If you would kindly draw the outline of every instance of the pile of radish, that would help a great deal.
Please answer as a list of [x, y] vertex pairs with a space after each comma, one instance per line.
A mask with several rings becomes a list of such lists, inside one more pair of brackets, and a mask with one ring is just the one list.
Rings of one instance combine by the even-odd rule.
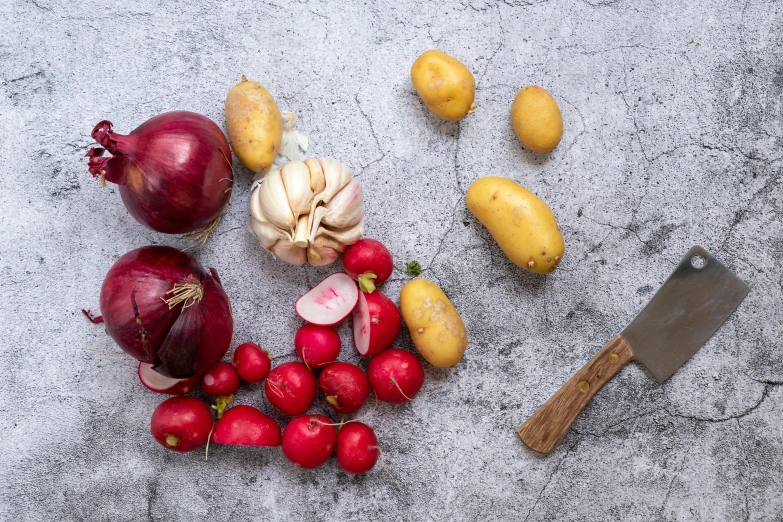
[[[319, 467], [336, 451], [338, 465], [347, 472], [357, 474], [366, 473], [374, 467], [381, 452], [373, 429], [357, 420], [342, 420], [339, 424], [322, 414], [307, 414], [320, 389], [331, 408], [340, 415], [354, 414], [366, 404], [371, 390], [380, 401], [399, 404], [413, 400], [424, 383], [424, 370], [419, 358], [410, 352], [391, 347], [401, 330], [401, 313], [395, 303], [376, 288], [390, 277], [394, 268], [391, 254], [379, 241], [365, 238], [347, 248], [343, 256], [344, 272], [332, 274], [296, 301], [294, 310], [305, 321], [294, 337], [295, 350], [301, 361], [286, 362], [272, 369], [270, 354], [253, 343], [240, 344], [234, 352], [232, 362], [216, 362], [201, 374], [183, 380], [159, 374], [150, 363], [139, 362], [138, 374], [141, 381], [149, 390], [174, 396], [159, 404], [152, 416], [151, 429], [154, 438], [167, 449], [183, 452], [200, 449], [209, 443], [248, 446], [281, 446], [286, 458], [299, 467], [309, 469]], [[252, 383], [264, 382], [264, 391], [269, 403], [283, 413], [293, 417], [282, 431], [276, 421], [253, 406], [232, 404], [241, 381]], [[333, 327], [352, 315], [354, 344], [359, 354], [371, 357], [367, 373], [355, 365], [337, 360], [341, 347], [340, 337]], [[209, 406], [199, 399], [183, 396], [194, 389], [200, 381], [203, 392], [214, 398], [215, 422]]]

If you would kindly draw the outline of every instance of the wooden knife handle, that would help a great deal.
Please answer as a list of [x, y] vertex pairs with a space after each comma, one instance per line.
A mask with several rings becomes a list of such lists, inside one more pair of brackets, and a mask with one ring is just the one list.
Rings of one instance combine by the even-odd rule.
[[613, 338], [586, 364], [519, 427], [517, 433], [522, 441], [533, 450], [546, 454], [551, 453], [565, 436], [578, 416], [595, 394], [627, 364], [634, 358], [631, 347], [619, 333]]

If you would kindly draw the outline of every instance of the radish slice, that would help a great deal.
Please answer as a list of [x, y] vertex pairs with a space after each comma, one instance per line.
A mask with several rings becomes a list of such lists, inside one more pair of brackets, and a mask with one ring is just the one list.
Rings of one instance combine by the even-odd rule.
[[295, 311], [301, 318], [310, 323], [320, 325], [330, 326], [338, 323], [346, 317], [355, 307], [360, 293], [355, 282], [347, 274], [340, 272], [329, 276], [315, 287], [298, 299], [295, 305]]
[[169, 377], [162, 375], [153, 369], [153, 365], [148, 363], [140, 362], [138, 366], [138, 375], [141, 382], [144, 386], [153, 392], [172, 395], [183, 395], [194, 389], [202, 376], [197, 375], [187, 379], [178, 379]]
[[358, 302], [353, 312], [352, 318], [353, 324], [354, 341], [357, 351], [362, 355], [366, 355], [369, 350], [370, 342], [370, 314], [368, 305], [365, 297], [364, 292], [359, 292], [358, 298]]

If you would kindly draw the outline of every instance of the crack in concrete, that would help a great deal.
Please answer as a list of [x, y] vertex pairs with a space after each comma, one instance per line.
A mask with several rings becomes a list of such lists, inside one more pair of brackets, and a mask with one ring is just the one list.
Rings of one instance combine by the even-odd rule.
[[542, 498], [545, 491], [560, 469], [563, 463], [572, 451], [574, 451], [580, 441], [577, 441], [567, 448], [563, 456], [558, 463], [541, 489], [533, 505], [529, 510], [523, 522], [527, 522]]
[[588, 431], [583, 431], [572, 428], [572, 430], [579, 435], [584, 435], [596, 438], [603, 436], [613, 428], [624, 424], [631, 421], [657, 413], [663, 410], [663, 408], [656, 408], [632, 416], [621, 419], [606, 427], [601, 431], [597, 433]]
[[733, 231], [737, 224], [741, 223], [747, 213], [749, 207], [753, 201], [753, 196], [745, 208], [740, 210], [736, 211], [728, 230], [726, 237], [723, 242], [719, 248], [719, 252], [725, 252], [726, 247], [728, 243], [731, 238]]
[[719, 418], [703, 417], [674, 413], [664, 406], [642, 412], [638, 414], [621, 419], [605, 427], [599, 432], [584, 431], [574, 428], [570, 429], [578, 435], [590, 436], [596, 438], [606, 435], [611, 429], [637, 419], [652, 415], [658, 413], [662, 413], [670, 417], [680, 418], [699, 422], [718, 423], [726, 422], [732, 420], [738, 420], [750, 414], [762, 405], [767, 398], [772, 387], [783, 386], [783, 381], [760, 380], [750, 377], [751, 380], [765, 385], [761, 396], [758, 401], [743, 411], [734, 415]]
[[35, 7], [46, 12], [51, 12], [53, 9], [50, 7], [42, 5], [38, 2], [35, 0], [29, 0], [28, 3], [29, 3]]
[[435, 261], [441, 252], [446, 239], [454, 227], [456, 222], [457, 208], [462, 202], [462, 198], [458, 198], [453, 207], [452, 214], [451, 223], [449, 227], [443, 235], [439, 241], [439, 244], [436, 252], [431, 259], [426, 268], [422, 269], [422, 271], [432, 269], [435, 265], [434, 266]]
[[726, 252], [726, 248], [729, 243], [735, 227], [742, 222], [752, 206], [760, 195], [765, 194], [770, 190], [775, 179], [774, 176], [770, 176], [761, 188], [759, 189], [749, 198], [744, 207], [736, 211], [728, 230], [725, 238], [718, 251], [721, 252]]
[[373, 126], [372, 121], [362, 108], [358, 93], [354, 95], [354, 100], [360, 113], [366, 120], [370, 129], [371, 134], [381, 155], [380, 157], [364, 165], [360, 165], [362, 173], [371, 166], [385, 159], [386, 155]]
[[454, 160], [454, 166], [455, 178], [458, 191], [465, 196], [466, 192], [462, 187], [459, 175], [460, 170], [459, 157], [459, 148], [461, 133], [461, 128], [458, 122], [457, 127], [455, 143]]
[[672, 489], [673, 485], [675, 481], [680, 475], [686, 459], [690, 451], [690, 447], [685, 453], [682, 458], [674, 475], [669, 483], [667, 490], [662, 503], [659, 509], [658, 513], [659, 517], [663, 517], [663, 512], [669, 499]]
[[536, 2], [524, 0], [518, 0], [515, 2], [511, 0], [501, 0], [501, 3], [513, 8], [522, 7], [528, 7], [540, 4], [547, 3], [545, 2]]
[[692, 73], [695, 78], [700, 79], [699, 75], [695, 73], [695, 68], [691, 60], [686, 51], [679, 50], [662, 47], [653, 47], [637, 43], [623, 45], [602, 49], [598, 49], [590, 51], [579, 50], [579, 46], [575, 45], [569, 45], [557, 47], [557, 51], [564, 50], [570, 51], [583, 56], [592, 56], [600, 54], [628, 49], [644, 49], [648, 51], [661, 53], [673, 56], [681, 56], [687, 61]]
[[231, 232], [242, 228], [246, 228], [246, 225], [238, 225], [240, 226], [233, 227], [215, 234], [215, 237], [222, 236], [227, 234]]
[[578, 115], [581, 121], [582, 126], [581, 130], [580, 130], [566, 149], [563, 155], [564, 158], [567, 157], [571, 150], [576, 144], [578, 142], [579, 138], [586, 134], [586, 126], [585, 119], [579, 107], [561, 96], [562, 101], [572, 107]]
[[736, 414], [718, 418], [704, 417], [674, 413], [665, 408], [662, 409], [668, 416], [701, 422], [716, 423], [720, 423], [735, 419], [741, 419], [750, 414], [760, 407], [768, 397], [771, 388], [778, 386], [783, 384], [769, 381], [760, 381], [752, 378], [750, 379], [765, 385], [761, 396], [757, 402], [742, 412]]
[[750, 160], [759, 161], [765, 161], [763, 159], [746, 152], [742, 150], [737, 147], [728, 147], [717, 145], [709, 145], [705, 143], [701, 143], [701, 148], [709, 150], [716, 150], [728, 153], [738, 154], [743, 156]]
[[[616, 225], [611, 223], [603, 222], [597, 220], [583, 213], [584, 217], [593, 222], [600, 225], [609, 227], [616, 230], [623, 230], [635, 236], [650, 253], [654, 253], [654, 246], [650, 244], [653, 240], [644, 241], [638, 233], [638, 226], [631, 222], [628, 226]], [[664, 258], [665, 261], [676, 266], [676, 263], [673, 263], [669, 260]], [[679, 227], [681, 225], [671, 225], [675, 228]], [[642, 225], [646, 224], [648, 222], [644, 222]]]
[[576, 265], [572, 268], [566, 268], [562, 266], [562, 262], [558, 269], [558, 270], [566, 272], [575, 272], [584, 261], [593, 253], [602, 247], [604, 243], [612, 233], [611, 231], [605, 235], [598, 243], [594, 244], [591, 248], [587, 250], [581, 258], [577, 261]]
[[582, 0], [582, 2], [590, 6], [595, 8], [602, 7], [610, 7], [619, 4], [621, 0], [596, 0], [592, 1], [588, 0]]
[[748, 522], [750, 516], [748, 492], [750, 485], [750, 479], [751, 473], [750, 464], [747, 458], [747, 454], [744, 447], [741, 428], [740, 419], [736, 419], [737, 429], [737, 433], [739, 441], [739, 446], [742, 453], [743, 460], [746, 466], [745, 474], [746, 472], [744, 494], [744, 504], [745, 508], [744, 515], [744, 522]]
[[499, 3], [494, 6], [497, 8], [499, 21], [498, 27], [499, 27], [501, 34], [498, 45], [487, 61], [485, 65], [484, 69], [482, 73], [479, 77], [478, 86], [479, 89], [489, 69], [490, 65], [498, 53], [503, 47], [506, 35], [503, 18], [500, 10]]
[[[625, 95], [628, 91], [627, 72], [627, 65], [622, 46], [619, 49], [623, 65], [623, 77], [624, 91], [619, 93], [627, 109], [627, 114], [631, 119], [636, 131], [635, 136], [648, 167], [651, 162], [640, 136], [641, 131], [632, 109]], [[645, 169], [645, 174], [647, 171], [647, 166]]]
[[39, 77], [45, 77], [46, 75], [44, 71], [40, 70], [37, 72], [10, 79], [6, 80], [4, 83], [8, 84], [26, 80], [29, 79]]
[[159, 478], [153, 478], [148, 485], [147, 498], [147, 520], [151, 522], [156, 522], [152, 512], [153, 502], [157, 499], [158, 495], [157, 491], [159, 484]]
[[604, 49], [598, 49], [590, 51], [578, 50], [580, 46], [574, 45], [569, 45], [557, 47], [556, 50], [560, 51], [563, 50], [576, 50], [574, 53], [587, 56], [601, 54], [626, 49], [635, 49], [640, 48], [652, 51], [669, 52], [670, 49], [646, 46], [642, 44], [627, 44]]

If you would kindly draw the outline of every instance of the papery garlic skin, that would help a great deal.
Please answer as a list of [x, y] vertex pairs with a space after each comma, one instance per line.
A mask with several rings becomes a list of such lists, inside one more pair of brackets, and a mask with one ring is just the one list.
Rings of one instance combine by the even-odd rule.
[[279, 170], [271, 172], [251, 192], [249, 230], [259, 238], [261, 246], [277, 257], [289, 263], [299, 265], [307, 262], [315, 266], [327, 265], [337, 260], [346, 247], [357, 242], [363, 234], [365, 209], [361, 184], [354, 178], [348, 166], [332, 158], [312, 158], [302, 161], [298, 160], [287, 163]]

